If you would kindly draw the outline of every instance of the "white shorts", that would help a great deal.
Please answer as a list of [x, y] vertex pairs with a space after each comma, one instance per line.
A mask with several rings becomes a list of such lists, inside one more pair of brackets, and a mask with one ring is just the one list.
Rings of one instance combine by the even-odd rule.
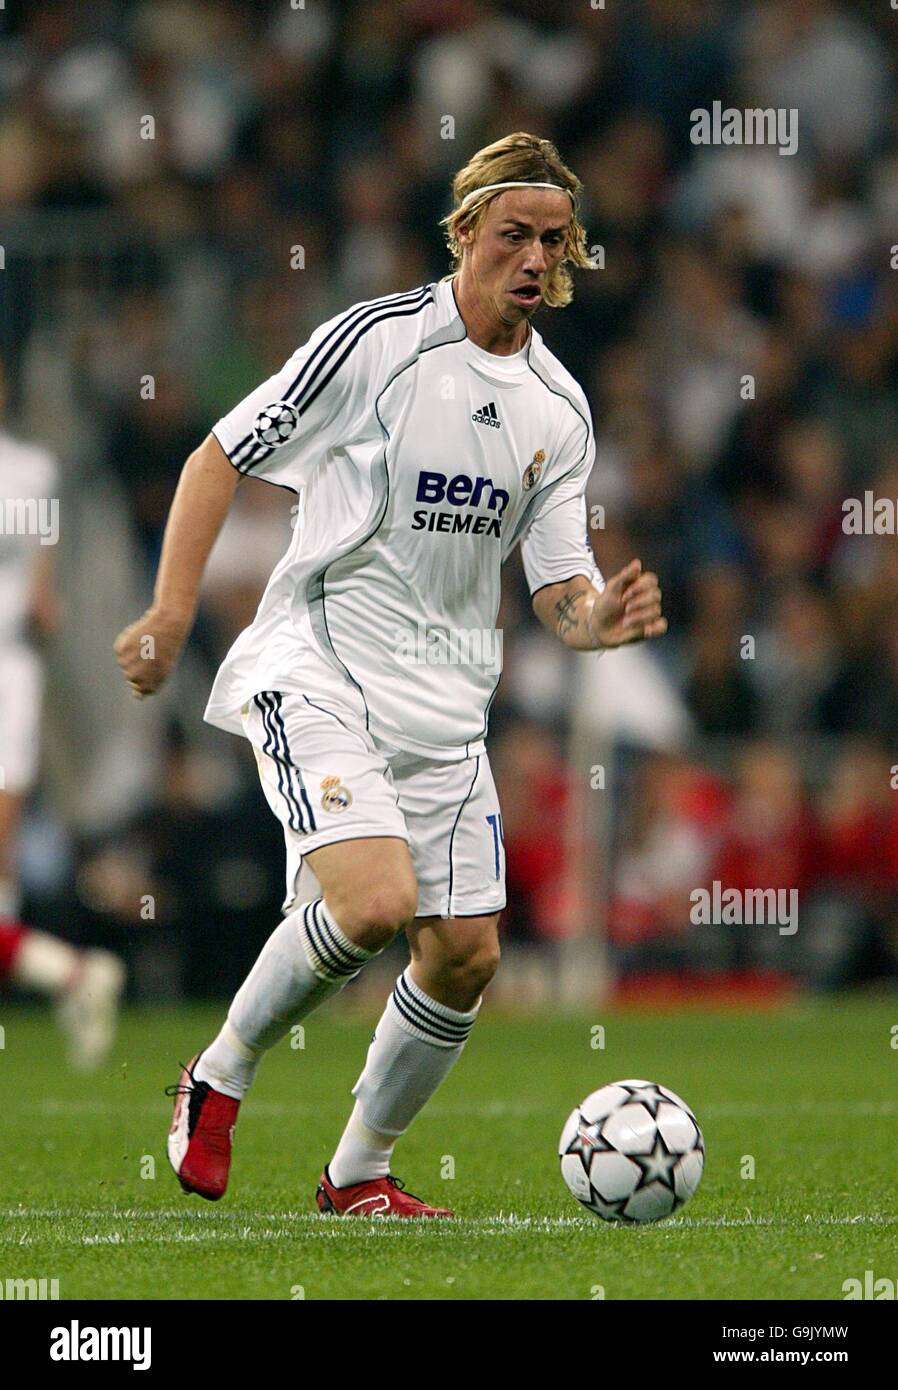
[[453, 762], [436, 761], [387, 747], [368, 732], [351, 709], [328, 696], [267, 692], [257, 695], [242, 711], [244, 730], [253, 745], [266, 798], [284, 828], [287, 853], [285, 912], [290, 910], [299, 893], [298, 878], [304, 855], [325, 845], [356, 838], [396, 836], [408, 842], [418, 885], [418, 916], [476, 916], [499, 912], [505, 905], [505, 864], [501, 819], [493, 777], [485, 753]]
[[0, 790], [15, 794], [26, 794], [36, 779], [39, 759], [39, 743], [43, 690], [43, 673], [40, 659], [28, 647], [18, 646], [0, 648]]

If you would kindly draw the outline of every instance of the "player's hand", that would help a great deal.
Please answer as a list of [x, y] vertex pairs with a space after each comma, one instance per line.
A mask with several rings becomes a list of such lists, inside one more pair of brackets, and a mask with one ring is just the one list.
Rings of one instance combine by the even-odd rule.
[[668, 625], [661, 612], [661, 593], [657, 575], [651, 572], [642, 573], [642, 561], [635, 559], [609, 581], [595, 603], [589, 618], [590, 630], [602, 647], [614, 647], [662, 636], [667, 631]]
[[116, 658], [135, 697], [139, 699], [156, 692], [169, 676], [175, 665], [188, 633], [190, 624], [151, 608], [140, 619], [123, 630], [117, 639], [114, 648]]

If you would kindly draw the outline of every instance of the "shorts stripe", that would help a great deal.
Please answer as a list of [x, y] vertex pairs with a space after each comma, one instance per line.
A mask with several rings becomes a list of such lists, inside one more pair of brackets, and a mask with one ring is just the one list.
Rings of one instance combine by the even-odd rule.
[[[285, 729], [279, 707], [282, 696], [276, 692], [262, 692], [255, 697], [255, 702], [261, 714], [267, 737], [262, 751], [271, 758], [277, 768], [278, 786], [288, 808], [288, 820], [291, 830], [304, 833], [317, 828], [299, 769], [292, 763]], [[293, 785], [293, 776], [299, 781], [302, 803], [297, 799]], [[309, 823], [307, 826], [303, 810], [304, 804], [308, 812]]]
[[449, 842], [448, 912], [452, 916], [452, 900], [454, 880], [453, 846], [456, 830], [463, 811], [471, 797], [479, 774], [480, 766], [480, 755], [477, 755], [474, 776], [467, 793], [460, 806], [454, 822]]
[[275, 708], [273, 712], [273, 718], [280, 731], [282, 747], [285, 753], [288, 776], [294, 773], [299, 785], [301, 800], [306, 809], [310, 825], [313, 831], [317, 829], [315, 818], [300, 770], [291, 757], [286, 729], [281, 711], [282, 697], [281, 693], [275, 693]]
[[256, 695], [255, 703], [260, 712], [266, 737], [262, 752], [274, 761], [277, 772], [279, 790], [288, 807], [288, 821], [291, 829], [298, 831], [304, 827], [296, 823], [296, 808], [285, 790], [282, 765], [276, 749], [276, 734], [270, 722], [270, 709], [261, 695]]

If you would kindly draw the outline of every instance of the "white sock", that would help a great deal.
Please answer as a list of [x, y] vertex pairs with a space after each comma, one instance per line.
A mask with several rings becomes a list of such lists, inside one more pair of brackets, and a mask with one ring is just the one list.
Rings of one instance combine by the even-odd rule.
[[262, 1054], [280, 1040], [292, 1025], [300, 1021], [354, 978], [372, 954], [347, 939], [322, 898], [294, 910], [272, 933], [230, 1007], [225, 1025], [211, 1045], [203, 1052], [195, 1070], [195, 1077], [234, 1099], [242, 1099], [253, 1078]]
[[370, 1129], [364, 1122], [360, 1104], [357, 1100], [333, 1159], [328, 1166], [330, 1179], [336, 1187], [346, 1187], [358, 1182], [388, 1175], [390, 1171], [390, 1160], [396, 1140], [396, 1135], [384, 1135]]
[[29, 928], [24, 935], [15, 957], [12, 970], [12, 979], [23, 987], [51, 995], [59, 995], [68, 987], [77, 975], [81, 961], [81, 953], [68, 943], [47, 933]]
[[430, 998], [411, 978], [410, 966], [398, 979], [368, 1051], [365, 1067], [353, 1091], [358, 1103], [328, 1169], [335, 1186], [347, 1186], [382, 1174], [383, 1157], [388, 1163], [393, 1145], [441, 1084], [461, 1054], [480, 1007], [480, 1003], [468, 1014], [454, 1010]]
[[262, 1051], [245, 1046], [226, 1019], [214, 1042], [201, 1055], [194, 1069], [194, 1077], [198, 1080], [208, 1082], [217, 1090], [234, 1099], [241, 1099], [253, 1081]]

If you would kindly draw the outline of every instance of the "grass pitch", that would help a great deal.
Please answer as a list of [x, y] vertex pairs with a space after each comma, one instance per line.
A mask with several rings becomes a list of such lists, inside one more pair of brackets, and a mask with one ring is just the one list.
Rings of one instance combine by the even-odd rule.
[[[458, 1067], [396, 1150], [395, 1169], [412, 1191], [457, 1210], [456, 1222], [340, 1221], [313, 1212], [315, 1183], [345, 1120], [374, 1022], [329, 1010], [307, 1020], [304, 1050], [282, 1043], [266, 1060], [240, 1118], [231, 1188], [218, 1205], [182, 1194], [164, 1156], [171, 1103], [162, 1089], [219, 1025], [220, 1009], [132, 1010], [125, 1016], [112, 1063], [93, 1079], [64, 1071], [59, 1040], [46, 1013], [6, 1005], [0, 1011], [6, 1037], [0, 1060], [0, 1278], [57, 1278], [62, 1299], [578, 1299], [841, 1299], [848, 1278], [898, 1277], [898, 1211], [895, 1194], [898, 1052], [891, 1047], [898, 1000], [842, 998], [793, 1006], [782, 1012], [508, 1018], [483, 1013]], [[636, 1230], [607, 1225], [580, 1209], [562, 1183], [555, 1154], [559, 1133], [570, 1108], [601, 1084], [634, 1075], [668, 1084], [693, 1107], [705, 1134], [705, 1177], [695, 1197], [675, 1218]], [[605, 1049], [590, 1046], [595, 1022], [605, 1026]]]

